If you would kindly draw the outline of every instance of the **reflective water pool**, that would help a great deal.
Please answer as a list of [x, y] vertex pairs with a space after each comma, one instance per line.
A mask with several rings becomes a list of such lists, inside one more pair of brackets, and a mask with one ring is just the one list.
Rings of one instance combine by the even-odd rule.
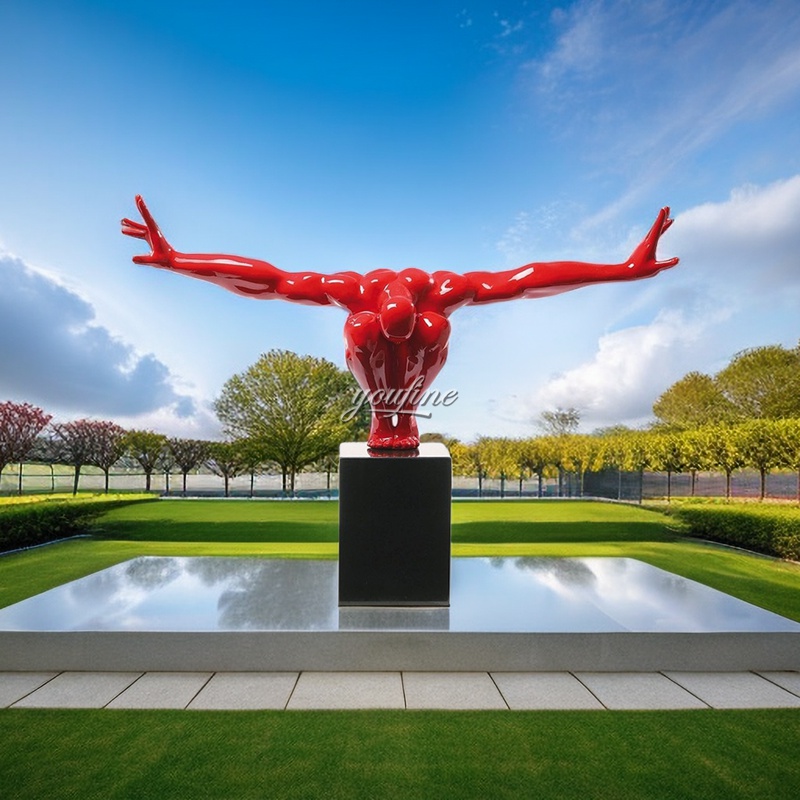
[[453, 558], [450, 609], [339, 609], [336, 560], [141, 557], [121, 563], [0, 610], [0, 630], [59, 631], [193, 631], [262, 630], [320, 631], [341, 630], [443, 630], [473, 632], [677, 632], [800, 631], [800, 624], [705, 586], [630, 558]]

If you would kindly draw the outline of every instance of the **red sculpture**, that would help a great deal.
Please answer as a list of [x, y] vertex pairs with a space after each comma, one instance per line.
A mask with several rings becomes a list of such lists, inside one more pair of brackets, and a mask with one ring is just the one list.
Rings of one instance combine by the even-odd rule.
[[132, 257], [135, 263], [169, 269], [212, 282], [239, 294], [263, 299], [278, 298], [298, 303], [339, 306], [348, 312], [344, 330], [347, 365], [372, 404], [372, 419], [368, 447], [383, 450], [412, 450], [420, 444], [415, 415], [419, 401], [446, 361], [450, 326], [447, 317], [461, 306], [509, 300], [513, 298], [548, 296], [590, 284], [647, 278], [678, 263], [678, 258], [656, 261], [656, 249], [660, 236], [670, 227], [669, 208], [662, 209], [649, 232], [625, 262], [614, 264], [571, 262], [533, 263], [517, 269], [497, 272], [480, 271], [461, 274], [445, 271], [429, 273], [413, 267], [399, 271], [380, 269], [364, 274], [349, 271], [327, 275], [314, 272], [285, 272], [264, 261], [229, 255], [181, 253], [170, 246], [140, 195], [135, 200], [145, 224], [123, 218], [122, 233], [147, 241], [152, 253]]

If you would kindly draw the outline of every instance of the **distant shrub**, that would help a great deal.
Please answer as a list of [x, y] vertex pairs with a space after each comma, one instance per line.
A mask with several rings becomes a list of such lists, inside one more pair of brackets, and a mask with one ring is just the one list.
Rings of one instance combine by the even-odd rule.
[[55, 540], [88, 533], [94, 520], [102, 513], [116, 507], [141, 500], [128, 498], [120, 499], [116, 497], [110, 498], [88, 498], [49, 500], [37, 502], [0, 504], [0, 552], [33, 546]]
[[800, 560], [800, 508], [774, 505], [737, 504], [727, 505], [694, 504], [682, 504], [671, 509], [670, 513], [688, 525], [690, 535], [715, 541], [786, 559]]

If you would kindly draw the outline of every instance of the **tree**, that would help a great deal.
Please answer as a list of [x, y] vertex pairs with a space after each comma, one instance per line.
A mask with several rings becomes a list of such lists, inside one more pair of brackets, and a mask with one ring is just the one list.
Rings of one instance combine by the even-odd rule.
[[800, 343], [796, 348], [789, 350], [777, 345], [758, 347], [742, 351], [731, 360], [730, 364], [716, 375], [716, 383], [733, 408], [738, 419], [775, 419], [800, 417]]
[[702, 443], [702, 447], [708, 457], [708, 463], [710, 467], [724, 470], [726, 477], [726, 499], [731, 499], [731, 480], [733, 471], [739, 469], [745, 465], [745, 459], [740, 446], [739, 438], [736, 433], [736, 429], [730, 426], [719, 425], [701, 428], [696, 432], [696, 436]]
[[564, 441], [565, 437], [576, 433], [580, 423], [580, 413], [578, 409], [572, 407], [567, 409], [559, 408], [554, 411], [544, 411], [540, 416], [539, 424], [544, 430], [547, 435], [554, 438], [554, 465], [558, 471], [558, 495], [563, 497], [563, 489], [565, 470], [565, 448]]
[[208, 455], [209, 443], [201, 440], [177, 438], [171, 438], [167, 440], [167, 445], [174, 459], [175, 463], [181, 471], [183, 481], [182, 486], [182, 494], [186, 497], [187, 474], [204, 462]]
[[543, 481], [549, 467], [554, 466], [555, 462], [553, 443], [549, 437], [538, 437], [525, 440], [520, 445], [520, 459], [525, 468], [538, 477], [538, 497], [543, 497]]
[[484, 458], [484, 449], [481, 445], [481, 438], [475, 443], [467, 446], [466, 459], [471, 466], [466, 474], [476, 475], [478, 479], [478, 497], [482, 497], [483, 489], [483, 481], [487, 476], [487, 470]]
[[685, 430], [705, 425], [718, 423], [732, 416], [733, 408], [713, 378], [698, 372], [690, 372], [663, 392], [653, 405], [653, 413], [665, 427], [676, 430]]
[[800, 505], [800, 418], [780, 420], [776, 426], [781, 454], [781, 461], [783, 465], [797, 471], [797, 492], [796, 499]]
[[480, 457], [486, 477], [500, 478], [500, 497], [505, 498], [505, 484], [508, 477], [517, 475], [520, 465], [520, 447], [517, 441], [506, 438], [482, 438], [477, 441], [476, 446], [480, 452]]
[[654, 457], [653, 465], [656, 469], [667, 473], [667, 502], [671, 501], [672, 473], [682, 473], [687, 467], [685, 438], [678, 433], [670, 431], [665, 432], [652, 432]]
[[168, 440], [165, 440], [159, 455], [157, 467], [164, 475], [165, 485], [165, 495], [170, 496], [170, 477], [177, 464], [174, 455], [169, 447]]
[[209, 446], [209, 456], [205, 463], [213, 473], [224, 479], [224, 496], [229, 498], [229, 483], [231, 479], [242, 473], [244, 467], [240, 445], [240, 442], [212, 442]]
[[317, 472], [322, 472], [326, 474], [326, 490], [330, 500], [331, 495], [331, 475], [338, 470], [339, 459], [337, 454], [331, 453], [320, 459], [312, 465], [312, 469]]
[[618, 470], [617, 499], [622, 500], [623, 480], [623, 466], [625, 462], [626, 444], [627, 437], [634, 433], [633, 429], [616, 426], [600, 432], [599, 437], [600, 447], [598, 455], [598, 460], [604, 468]]
[[90, 440], [90, 450], [88, 463], [98, 467], [103, 470], [105, 478], [105, 493], [109, 493], [109, 479], [111, 467], [118, 462], [125, 450], [125, 430], [116, 423], [109, 421], [86, 421], [86, 434]]
[[652, 466], [655, 458], [653, 437], [651, 433], [642, 431], [633, 431], [622, 437], [623, 448], [621, 469], [639, 472], [639, 493], [638, 502], [642, 503], [643, 472]]
[[575, 433], [579, 427], [580, 421], [580, 410], [571, 407], [566, 409], [558, 408], [554, 411], [545, 411], [541, 413], [539, 424], [543, 429], [547, 435], [560, 436]]
[[240, 474], [249, 474], [250, 478], [250, 490], [249, 494], [251, 498], [254, 496], [254, 487], [255, 475], [261, 472], [266, 464], [270, 462], [263, 444], [258, 440], [251, 438], [247, 439], [241, 439], [236, 441], [237, 451], [239, 462]]
[[84, 465], [93, 464], [92, 460], [95, 450], [94, 432], [93, 427], [94, 421], [86, 419], [80, 419], [65, 423], [55, 424], [53, 428], [57, 444], [58, 461], [71, 465], [74, 469], [73, 495], [77, 494], [81, 470]]
[[778, 427], [775, 421], [767, 420], [752, 420], [736, 427], [735, 431], [744, 460], [746, 464], [758, 470], [760, 475], [760, 499], [764, 500], [766, 493], [766, 476], [772, 469], [780, 466], [783, 458], [781, 440]]
[[585, 435], [574, 434], [563, 438], [562, 445], [562, 463], [565, 469], [576, 474], [578, 481], [578, 495], [583, 497], [584, 477], [586, 471], [596, 468], [599, 464], [600, 446], [596, 437]]
[[328, 361], [279, 350], [274, 350], [264, 355], [248, 369], [228, 380], [215, 404], [216, 413], [225, 426], [226, 433], [233, 438], [253, 438], [263, 445], [268, 459], [278, 464], [282, 471], [284, 492], [289, 477], [290, 492], [294, 492], [295, 474], [305, 466], [334, 451], [352, 434], [351, 419], [347, 413], [352, 407], [352, 377]]
[[[50, 421], [52, 417], [40, 408], [26, 403], [19, 404], [9, 401], [0, 404], [0, 475], [8, 464], [17, 462], [21, 463], [33, 448], [38, 436]], [[21, 471], [20, 473], [19, 493], [22, 494]]]
[[690, 494], [693, 498], [696, 493], [697, 474], [700, 470], [710, 469], [714, 466], [710, 459], [705, 437], [699, 429], [685, 430], [681, 435], [681, 446], [684, 469], [689, 471], [691, 480], [690, 489]]
[[125, 437], [125, 450], [131, 458], [138, 462], [145, 474], [145, 491], [150, 491], [153, 471], [158, 467], [163, 451], [167, 443], [167, 436], [146, 430], [130, 430]]
[[470, 446], [457, 440], [452, 440], [449, 445], [449, 449], [452, 462], [453, 475], [458, 476], [471, 476], [475, 474], [475, 464], [471, 456]]

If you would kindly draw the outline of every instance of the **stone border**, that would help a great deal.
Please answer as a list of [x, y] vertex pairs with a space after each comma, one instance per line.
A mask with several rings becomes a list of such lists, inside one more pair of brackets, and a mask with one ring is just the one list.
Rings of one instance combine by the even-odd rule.
[[269, 671], [524, 671], [747, 671], [751, 670], [790, 671], [800, 670], [800, 632], [679, 633], [503, 633], [328, 631], [188, 632], [52, 632], [0, 631], [0, 671]]

